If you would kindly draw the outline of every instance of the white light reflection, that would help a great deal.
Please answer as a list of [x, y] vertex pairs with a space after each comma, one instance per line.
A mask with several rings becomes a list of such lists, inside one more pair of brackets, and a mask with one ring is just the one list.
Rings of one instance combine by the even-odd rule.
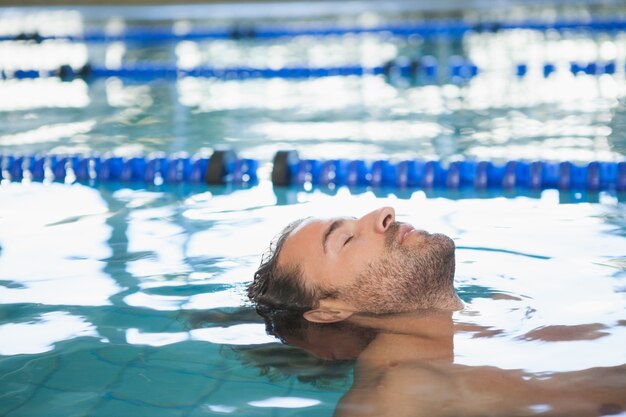
[[552, 406], [551, 406], [547, 404], [534, 404], [529, 406], [529, 408], [535, 413], [545, 413], [552, 410]]
[[193, 340], [205, 341], [216, 344], [237, 345], [254, 345], [270, 343], [275, 343], [276, 339], [266, 333], [264, 325], [259, 323], [249, 323], [247, 324], [240, 324], [227, 327], [216, 327], [195, 329], [190, 332]]
[[135, 328], [126, 329], [126, 339], [129, 344], [157, 346], [163, 346], [189, 340], [202, 341], [215, 344], [228, 345], [257, 345], [277, 342], [274, 337], [267, 335], [264, 325], [255, 323], [241, 324], [226, 327], [216, 327], [195, 329], [188, 332], [164, 333], [157, 333], [143, 332]]
[[[268, 210], [277, 213], [290, 210], [287, 207], [275, 207], [276, 197], [272, 191], [271, 184], [265, 183], [251, 189], [239, 191], [225, 196], [215, 196], [205, 199], [208, 195], [195, 196], [186, 200], [184, 205], [189, 208], [183, 211], [183, 216], [188, 219], [196, 221], [210, 221], [216, 223], [192, 234], [187, 242], [186, 253], [188, 257], [233, 259], [241, 266], [248, 266], [247, 257], [252, 257], [256, 263], [256, 256], [263, 251], [264, 247], [277, 231], [284, 226], [280, 214], [270, 219], [256, 217], [250, 215], [260, 210], [264, 212]], [[229, 270], [234, 269], [230, 265]]]
[[109, 297], [121, 290], [103, 270], [105, 263], [101, 260], [111, 256], [111, 250], [107, 243], [111, 230], [106, 223], [108, 209], [97, 190], [79, 185], [72, 185], [31, 183], [27, 185], [15, 184], [0, 187], [0, 244], [2, 248], [0, 259], [0, 279], [17, 283], [15, 287], [0, 286], [0, 304], [19, 303], [39, 303], [49, 305], [89, 305], [94, 306], [110, 304]]
[[[463, 86], [450, 84], [397, 88], [380, 77], [364, 77], [360, 79], [334, 77], [299, 81], [273, 80], [221, 81], [185, 78], [178, 83], [180, 101], [184, 105], [195, 107], [201, 112], [237, 109], [288, 110], [299, 117], [269, 122], [259, 121], [224, 133], [228, 141], [246, 143], [250, 156], [271, 159], [272, 155], [288, 143], [296, 142], [307, 149], [307, 157], [324, 157], [330, 153], [340, 158], [352, 158], [361, 155], [403, 158], [451, 156], [461, 149], [465, 156], [497, 160], [508, 159], [513, 155], [528, 159], [571, 160], [575, 161], [612, 160], [624, 157], [610, 144], [612, 111], [626, 95], [626, 86], [620, 75], [605, 76], [572, 75], [566, 70], [545, 79], [540, 73], [517, 79], [509, 69], [506, 73], [481, 73]], [[471, 127], [455, 132], [439, 120], [448, 113], [466, 110], [479, 112]], [[510, 108], [508, 114], [498, 118], [486, 118], [481, 115], [493, 108]], [[363, 111], [375, 115], [382, 111], [390, 117], [364, 123], [360, 120]], [[553, 116], [546, 117], [541, 113], [527, 110], [548, 105]], [[442, 138], [452, 138], [448, 151], [444, 151], [436, 144]], [[330, 111], [337, 112], [338, 120], [329, 120], [325, 114]], [[264, 146], [254, 146], [250, 137], [264, 142]], [[311, 115], [318, 115], [323, 122], [311, 122]], [[408, 140], [413, 145], [409, 148], [405, 147]]]
[[41, 70], [50, 71], [57, 70], [63, 65], [67, 64], [74, 68], [79, 68], [85, 65], [88, 60], [88, 52], [86, 44], [63, 41], [53, 40], [48, 40], [38, 44], [25, 44], [18, 42], [0, 42], [0, 68], [10, 73], [16, 70]]
[[173, 222], [171, 218], [174, 213], [173, 208], [141, 209], [137, 208], [129, 214], [127, 233], [129, 252], [143, 252], [149, 255], [127, 262], [126, 268], [133, 276], [140, 277], [168, 274], [182, 274], [191, 270], [185, 259], [184, 251], [188, 237], [183, 228]]
[[105, 67], [108, 69], [117, 69], [122, 67], [125, 53], [126, 53], [126, 47], [125, 43], [121, 42], [113, 42], [107, 45], [105, 53]]
[[82, 14], [78, 11], [72, 10], [53, 10], [49, 9], [35, 10], [12, 8], [0, 9], [0, 34], [5, 35], [17, 35], [23, 33], [38, 33], [44, 36], [80, 35], [84, 30]]
[[55, 142], [65, 138], [69, 138], [76, 135], [88, 133], [92, 130], [96, 123], [95, 121], [85, 121], [72, 123], [56, 124], [43, 126], [29, 131], [0, 136], [0, 145], [8, 146], [11, 145], [21, 145], [51, 142]]
[[[546, 199], [537, 200], [521, 197], [514, 200], [501, 198], [489, 200], [492, 205], [491, 210], [486, 207], [487, 202], [479, 200], [463, 200], [463, 210], [457, 210], [446, 220], [464, 232], [453, 232], [457, 239], [457, 245], [476, 247], [486, 246], [519, 253], [528, 253], [550, 257], [579, 261], [583, 259], [591, 260], [623, 256], [626, 243], [623, 237], [610, 233], [613, 226], [606, 224], [598, 213], [601, 209], [588, 204], [559, 205], [557, 201], [549, 201], [555, 197], [555, 193], [546, 193]], [[580, 236], [586, 236], [585, 242], [580, 242]]]
[[413, 140], [417, 141], [430, 140], [441, 134], [450, 132], [438, 123], [419, 121], [343, 121], [337, 122], [266, 123], [255, 125], [253, 133], [267, 136], [270, 140], [289, 141], [308, 139], [321, 141], [336, 139], [358, 141], [367, 141], [384, 142]]
[[269, 240], [279, 229], [272, 229], [266, 225], [258, 223], [246, 225], [245, 232], [237, 228], [235, 224], [231, 223], [212, 227], [193, 234], [190, 238], [186, 250], [186, 256], [202, 258], [218, 258], [222, 257], [238, 259], [257, 256], [261, 252]]
[[612, 335], [589, 341], [568, 341], [554, 342], [532, 341], [515, 341], [506, 337], [474, 338], [470, 335], [455, 334], [455, 363], [473, 366], [494, 366], [504, 369], [522, 369], [529, 372], [564, 372], [582, 370], [594, 367], [608, 367], [621, 365], [626, 363], [626, 353], [623, 346], [626, 335], [626, 328], [618, 327], [610, 331]]
[[610, 151], [610, 147], [605, 140], [598, 141], [599, 144], [606, 143], [601, 150], [580, 148], [566, 147], [568, 140], [563, 138], [565, 146], [552, 143], [548, 140], [522, 145], [486, 146], [476, 146], [469, 149], [468, 155], [479, 159], [490, 160], [498, 160], [502, 161], [507, 160], [513, 155], [522, 160], [574, 161], [575, 162], [581, 161], [585, 162], [597, 160], [602, 161], [622, 161], [624, 156], [620, 153]]
[[0, 111], [7, 111], [30, 110], [44, 108], [82, 108], [90, 105], [90, 99], [88, 93], [88, 85], [82, 80], [75, 80], [68, 82], [64, 82], [57, 78], [40, 78], [31, 80], [12, 80], [0, 81]]
[[130, 328], [126, 330], [126, 343], [134, 345], [146, 345], [158, 347], [181, 342], [189, 339], [189, 335], [186, 333], [145, 333], [136, 328]]
[[380, 77], [365, 76], [363, 77], [326, 77], [297, 81], [281, 79], [254, 79], [238, 81], [225, 81], [188, 77], [179, 80], [177, 86], [181, 104], [192, 107], [197, 107], [199, 111], [205, 112], [243, 108], [257, 108], [267, 110], [281, 110], [288, 109], [295, 114], [309, 114], [321, 111], [359, 109], [365, 105], [373, 111], [375, 108], [388, 109], [397, 95], [397, 90]]
[[[232, 289], [222, 291], [197, 294], [188, 297], [184, 296], [176, 296], [158, 295], [141, 292], [130, 294], [124, 298], [124, 302], [129, 306], [145, 308], [160, 311], [195, 310], [205, 310], [230, 307], [238, 307], [244, 304], [248, 300], [245, 296]], [[230, 280], [230, 282], [222, 277], [208, 281], [196, 283], [188, 283], [177, 281], [159, 281], [142, 284], [141, 287], [147, 289], [186, 285], [219, 284], [217, 283], [227, 284], [238, 283], [246, 280], [252, 274], [250, 270], [249, 273], [244, 275], [238, 275], [236, 280]]]
[[237, 408], [232, 406], [223, 405], [217, 404], [208, 404], [204, 405], [211, 411], [213, 412], [224, 413], [231, 413], [237, 410]]
[[175, 52], [177, 56], [178, 60], [177, 66], [182, 69], [192, 69], [199, 66], [201, 63], [201, 57], [199, 47], [197, 42], [189, 41], [181, 41], [176, 45]]
[[[156, 192], [141, 190], [134, 190], [126, 188], [121, 188], [123, 189], [118, 190], [113, 193], [113, 197], [116, 199], [127, 203], [127, 207], [132, 208], [137, 208], [147, 206], [165, 196], [165, 194], [160, 192]], [[128, 155], [129, 157], [134, 155]]]
[[135, 307], [141, 307], [159, 311], [175, 311], [180, 309], [181, 305], [186, 299], [185, 297], [148, 294], [141, 292], [137, 292], [124, 297], [124, 301], [127, 305]]
[[[255, 187], [245, 190], [239, 190], [227, 195], [214, 195], [209, 192], [193, 195], [185, 200], [184, 207], [189, 207], [183, 213], [184, 217], [194, 220], [244, 220], [248, 217], [245, 211], [261, 207], [266, 207], [273, 206], [276, 202], [276, 198], [271, 191], [271, 186], [269, 189], [260, 183], [259, 187]], [[235, 212], [239, 210], [243, 211], [240, 214]]]
[[[301, 66], [315, 68], [346, 66], [355, 64], [368, 67], [373, 66], [381, 66], [389, 60], [397, 56], [399, 47], [395, 42], [387, 37], [382, 37], [376, 34], [362, 34], [357, 36], [349, 34], [342, 36], [323, 36], [323, 43], [318, 36], [299, 36], [288, 39], [283, 39], [279, 42], [272, 42], [253, 44], [231, 40], [213, 40], [209, 42], [198, 42], [193, 51], [193, 60], [201, 63], [219, 68], [248, 66], [252, 68], [276, 68]], [[183, 51], [177, 50], [179, 64], [185, 62]], [[185, 45], [185, 53], [189, 46]]]
[[232, 290], [223, 291], [208, 293], [194, 295], [190, 297], [188, 302], [181, 307], [186, 310], [194, 309], [203, 310], [230, 307], [239, 307], [248, 299], [244, 296], [239, 294]]
[[322, 401], [314, 399], [297, 397], [273, 397], [262, 400], [249, 402], [248, 404], [255, 407], [266, 408], [304, 408], [314, 406], [322, 403], [320, 402]]
[[81, 317], [71, 315], [65, 312], [53, 312], [42, 314], [37, 321], [25, 323], [12, 323], [0, 325], [0, 355], [34, 354], [47, 352], [53, 350], [55, 343], [80, 337], [99, 337], [95, 327]]
[[151, 87], [148, 85], [135, 85], [125, 86], [119, 78], [111, 77], [106, 80], [106, 95], [108, 104], [113, 107], [138, 107], [145, 108], [149, 107], [154, 103], [151, 95]]

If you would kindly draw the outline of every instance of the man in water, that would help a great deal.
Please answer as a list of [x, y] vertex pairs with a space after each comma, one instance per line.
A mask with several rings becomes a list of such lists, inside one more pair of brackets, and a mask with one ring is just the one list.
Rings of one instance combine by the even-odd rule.
[[[283, 230], [261, 265], [248, 289], [248, 294], [265, 320], [268, 332], [323, 359], [356, 359], [353, 385], [337, 405], [336, 416], [459, 416], [512, 415], [597, 416], [621, 413], [626, 409], [626, 365], [569, 372], [536, 375], [520, 370], [501, 369], [493, 366], [471, 366], [455, 363], [453, 336], [458, 333], [472, 333], [474, 337], [499, 337], [501, 330], [453, 321], [453, 312], [464, 307], [453, 287], [455, 245], [447, 236], [419, 231], [409, 225], [396, 222], [394, 210], [385, 206], [360, 218], [307, 219], [294, 222]], [[567, 340], [592, 340], [594, 336], [587, 325], [573, 326]], [[543, 340], [558, 340], [558, 326], [541, 328]]]
[[455, 265], [455, 245], [448, 236], [417, 230], [408, 224], [396, 222], [394, 209], [383, 207], [360, 218], [304, 219], [292, 223], [283, 230], [255, 275], [253, 283], [248, 287], [248, 295], [255, 304], [278, 309], [300, 310], [306, 319], [313, 322], [326, 323], [344, 320], [356, 313], [396, 313], [430, 308], [457, 310], [462, 308], [462, 303], [456, 294], [453, 284]]

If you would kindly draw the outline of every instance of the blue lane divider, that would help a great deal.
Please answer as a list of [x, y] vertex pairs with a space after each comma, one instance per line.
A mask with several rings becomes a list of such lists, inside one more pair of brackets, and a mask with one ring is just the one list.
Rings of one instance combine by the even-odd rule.
[[[440, 161], [408, 160], [397, 162], [382, 160], [373, 161], [338, 159], [326, 160], [300, 159], [296, 151], [278, 151], [274, 157], [272, 175], [272, 183], [277, 186], [302, 185], [309, 183], [316, 186], [390, 187], [394, 188], [497, 189], [525, 189], [538, 190], [551, 188], [565, 190], [588, 190], [592, 191], [609, 190], [621, 192], [626, 191], [626, 161], [614, 162], [593, 161], [581, 166], [568, 161], [558, 162], [534, 161], [511, 161], [501, 164], [485, 161], [455, 161], [445, 165]], [[232, 150], [216, 150], [209, 158], [199, 157], [154, 155], [149, 157], [90, 156], [62, 155], [0, 155], [0, 180], [21, 181], [27, 178], [33, 181], [51, 180], [64, 182], [70, 179], [82, 182], [98, 181], [103, 182], [110, 181], [160, 183], [254, 184], [258, 181], [257, 172], [259, 164], [258, 160], [238, 158]]]
[[445, 166], [439, 161], [407, 160], [396, 163], [384, 160], [371, 161], [336, 159], [322, 161], [313, 159], [299, 159], [296, 151], [280, 151], [275, 155], [272, 176], [273, 183], [278, 186], [311, 184], [313, 185], [360, 186], [410, 188], [438, 188], [457, 189], [467, 187], [479, 189], [496, 188], [511, 189], [515, 188], [534, 189], [545, 189], [549, 188], [626, 191], [626, 161], [616, 162], [591, 162], [583, 166], [571, 162], [519, 161], [509, 161], [503, 164], [497, 164], [487, 161], [455, 161]]
[[160, 155], [125, 158], [117, 156], [39, 155], [0, 155], [0, 180], [21, 181], [26, 178], [35, 181], [51, 180], [64, 182], [71, 177], [80, 182], [99, 181], [112, 181], [158, 183], [193, 183], [224, 184], [228, 183], [245, 184], [257, 182], [258, 160], [238, 158], [234, 152], [229, 150], [215, 150], [210, 158], [181, 156], [164, 156]]
[[[439, 71], [439, 66], [435, 58], [427, 56], [420, 60], [406, 61], [391, 61], [382, 66], [372, 67], [363, 67], [358, 65], [326, 68], [288, 67], [278, 69], [239, 67], [222, 68], [206, 67], [198, 67], [190, 69], [182, 69], [172, 64], [146, 62], [129, 65], [114, 69], [94, 66], [89, 64], [77, 69], [64, 65], [57, 70], [51, 71], [25, 70], [17, 70], [11, 73], [0, 71], [0, 78], [27, 79], [45, 77], [59, 77], [64, 80], [69, 81], [78, 78], [88, 79], [93, 78], [119, 77], [145, 80], [156, 79], [174, 79], [185, 76], [227, 79], [270, 78], [299, 79], [333, 76], [362, 76], [366, 74], [397, 76], [423, 76], [429, 78], [435, 78]], [[478, 68], [470, 62], [458, 57], [452, 57], [448, 67], [449, 76], [468, 78], [478, 74]]]
[[[79, 78], [88, 80], [93, 79], [111, 77], [129, 78], [138, 80], [173, 79], [185, 77], [199, 77], [240, 80], [254, 78], [268, 78], [301, 79], [334, 76], [349, 76], [382, 75], [390, 77], [410, 77], [434, 83], [441, 76], [454, 81], [467, 81], [482, 72], [474, 63], [462, 57], [451, 56], [446, 63], [440, 63], [433, 56], [425, 56], [418, 59], [399, 58], [376, 67], [349, 66], [324, 68], [290, 67], [277, 69], [238, 67], [223, 68], [201, 67], [190, 69], [183, 69], [171, 64], [144, 62], [113, 69], [88, 65], [75, 69], [66, 64], [54, 71], [18, 70], [11, 72], [0, 70], [0, 79], [31, 79], [43, 77], [59, 77], [66, 82]], [[574, 75], [585, 74], [590, 75], [615, 74], [617, 70], [616, 61], [599, 61], [597, 62], [570, 62], [568, 69]], [[528, 64], [520, 63], [512, 70], [512, 74], [522, 78], [528, 75]], [[546, 63], [540, 68], [544, 77], [548, 77], [557, 70], [554, 63]]]
[[264, 25], [235, 25], [230, 27], [198, 28], [184, 32], [168, 27], [155, 28], [137, 27], [127, 29], [124, 33], [113, 34], [100, 30], [91, 30], [79, 35], [42, 35], [36, 32], [0, 36], [0, 41], [18, 41], [41, 42], [46, 40], [59, 39], [75, 42], [160, 42], [209, 39], [271, 39], [300, 36], [340, 36], [348, 34], [386, 34], [403, 37], [418, 35], [425, 38], [440, 37], [459, 38], [470, 32], [497, 32], [502, 30], [523, 29], [542, 31], [550, 30], [565, 31], [580, 30], [598, 32], [614, 32], [626, 30], [626, 19], [615, 19], [595, 18], [588, 20], [560, 20], [551, 22], [526, 20], [522, 21], [496, 22], [496, 21], [472, 23], [461, 20], [432, 20], [416, 22], [399, 22], [373, 27], [326, 25], [304, 25], [299, 28]]

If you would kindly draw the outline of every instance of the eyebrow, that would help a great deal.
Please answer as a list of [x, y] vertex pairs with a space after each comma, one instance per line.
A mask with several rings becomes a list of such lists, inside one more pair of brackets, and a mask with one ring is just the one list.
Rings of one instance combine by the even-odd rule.
[[333, 221], [330, 225], [325, 231], [323, 235], [322, 242], [324, 253], [327, 253], [327, 244], [330, 237], [332, 233], [336, 230], [344, 223], [344, 219], [340, 219]]

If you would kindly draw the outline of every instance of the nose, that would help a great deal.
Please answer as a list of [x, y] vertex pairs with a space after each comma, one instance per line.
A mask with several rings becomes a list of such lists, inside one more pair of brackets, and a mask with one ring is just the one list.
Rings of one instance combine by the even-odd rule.
[[366, 217], [371, 216], [374, 222], [374, 230], [379, 233], [384, 233], [395, 220], [395, 210], [391, 207], [383, 207], [372, 212], [365, 216]]

